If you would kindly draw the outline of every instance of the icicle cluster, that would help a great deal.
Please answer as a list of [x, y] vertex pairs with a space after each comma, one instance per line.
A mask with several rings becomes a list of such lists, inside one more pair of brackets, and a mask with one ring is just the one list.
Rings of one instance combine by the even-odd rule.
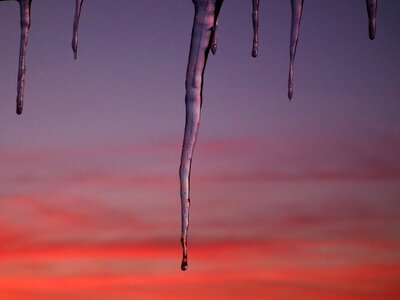
[[[29, 34], [29, 31], [31, 23], [31, 8], [32, 0], [16, 0], [19, 4], [20, 9], [21, 31], [20, 46], [19, 63], [18, 73], [17, 90], [17, 98], [16, 113], [21, 114], [23, 110], [24, 94], [25, 79], [26, 69], [26, 57]], [[78, 28], [81, 9], [84, 0], [76, 0], [76, 8], [73, 29], [72, 47], [74, 54], [75, 59], [77, 59], [78, 33]], [[10, 1], [8, 0], [0, 0], [1, 1]]]
[[[186, 110], [186, 118], [184, 136], [179, 173], [180, 181], [181, 215], [182, 222], [181, 233], [181, 239], [183, 254], [181, 269], [186, 270], [188, 266], [187, 257], [187, 242], [189, 223], [190, 193], [190, 180], [191, 164], [199, 126], [202, 101], [203, 80], [205, 68], [209, 52], [216, 53], [217, 49], [218, 17], [224, 0], [192, 0], [195, 10], [191, 39], [189, 58], [186, 76], [186, 94], [185, 98]], [[30, 15], [32, 0], [15, 0], [19, 2], [21, 23], [21, 36], [18, 77], [17, 114], [21, 114], [23, 109], [24, 91], [26, 67], [26, 53], [31, 19]], [[299, 36], [301, 19], [303, 10], [304, 0], [291, 0], [291, 8], [292, 12], [290, 42], [290, 58], [288, 88], [288, 98], [292, 99], [293, 93], [294, 63]], [[259, 0], [252, 0], [253, 6], [252, 18], [253, 22], [253, 45], [251, 53], [253, 57], [258, 57], [259, 31]], [[376, 22], [377, 0], [366, 0], [369, 22], [369, 36], [371, 40], [375, 38], [376, 30]], [[78, 28], [82, 5], [84, 0], [76, 0], [76, 6], [73, 30], [72, 47], [75, 59], [77, 58], [78, 38]]]

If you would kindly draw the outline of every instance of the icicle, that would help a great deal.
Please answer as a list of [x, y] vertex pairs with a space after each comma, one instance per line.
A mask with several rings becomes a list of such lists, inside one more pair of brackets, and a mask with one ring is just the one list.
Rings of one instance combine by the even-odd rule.
[[24, 93], [25, 80], [26, 68], [26, 53], [29, 35], [29, 31], [31, 20], [31, 4], [32, 0], [18, 0], [20, 8], [21, 32], [20, 44], [19, 65], [18, 74], [17, 97], [17, 106], [16, 110], [17, 114], [21, 114], [23, 109]]
[[377, 0], [366, 0], [368, 14], [369, 20], [369, 37], [371, 40], [375, 39], [376, 31], [376, 24], [377, 4]]
[[252, 14], [253, 28], [253, 39], [252, 56], [257, 58], [258, 54], [259, 34], [258, 30], [259, 26], [259, 0], [253, 0], [253, 10]]
[[186, 116], [185, 129], [179, 174], [180, 178], [181, 217], [182, 218], [181, 237], [181, 242], [183, 250], [183, 255], [181, 268], [184, 272], [188, 267], [187, 258], [187, 239], [189, 223], [190, 193], [190, 175], [192, 158], [200, 122], [200, 113], [202, 102], [202, 93], [204, 72], [208, 56], [212, 43], [212, 34], [213, 28], [222, 4], [224, 0], [193, 0], [195, 8], [195, 13], [192, 32], [189, 58], [186, 76], [186, 94], [185, 98], [186, 110]]
[[71, 45], [74, 53], [74, 59], [77, 59], [78, 41], [78, 33], [79, 23], [82, 5], [84, 0], [76, 0], [76, 8], [74, 20], [73, 29], [73, 34], [72, 41]]
[[211, 49], [212, 54], [215, 55], [217, 50], [217, 45], [218, 29], [218, 19], [217, 19], [213, 28], [212, 36]]
[[293, 93], [293, 87], [294, 67], [294, 63], [296, 52], [299, 35], [304, 0], [291, 0], [292, 17], [291, 24], [291, 30], [290, 53], [290, 67], [289, 71], [288, 90], [288, 95], [289, 99], [292, 99]]
[[214, 22], [213, 31], [212, 29], [211, 47], [211, 51], [213, 55], [215, 55], [217, 51], [217, 43], [219, 26], [218, 22], [218, 18], [221, 7], [223, 0], [217, 0], [216, 3], [214, 15], [215, 15]]

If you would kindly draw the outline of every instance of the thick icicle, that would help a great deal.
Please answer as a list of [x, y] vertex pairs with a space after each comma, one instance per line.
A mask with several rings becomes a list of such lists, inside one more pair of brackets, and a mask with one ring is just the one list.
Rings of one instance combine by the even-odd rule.
[[74, 20], [73, 29], [73, 34], [72, 41], [71, 45], [74, 53], [74, 59], [77, 59], [78, 41], [78, 35], [79, 23], [82, 5], [84, 0], [76, 0], [76, 8]]
[[257, 58], [258, 54], [259, 34], [259, 0], [253, 0], [253, 10], [252, 14], [253, 28], [253, 39], [252, 56]]
[[291, 0], [292, 17], [291, 22], [291, 30], [290, 53], [290, 66], [289, 70], [288, 91], [288, 95], [289, 99], [292, 99], [293, 93], [293, 87], [294, 67], [294, 63], [296, 52], [297, 46], [300, 30], [300, 26], [303, 8], [304, 0]]
[[17, 101], [17, 106], [16, 110], [17, 114], [21, 114], [23, 110], [24, 92], [25, 81], [26, 67], [26, 54], [29, 35], [29, 30], [31, 22], [31, 4], [32, 0], [18, 0], [20, 8], [21, 33], [20, 44], [19, 64], [18, 75], [17, 96], [16, 103]]
[[376, 31], [376, 24], [377, 4], [377, 0], [366, 0], [368, 14], [369, 20], [369, 37], [371, 40], [375, 39]]
[[187, 239], [189, 223], [190, 193], [190, 175], [192, 158], [200, 122], [200, 113], [202, 102], [202, 93], [204, 72], [208, 56], [212, 43], [212, 31], [222, 4], [224, 0], [192, 0], [195, 7], [195, 13], [192, 32], [189, 58], [186, 77], [186, 94], [185, 98], [186, 112], [185, 130], [181, 158], [181, 162], [179, 171], [180, 181], [181, 215], [182, 220], [181, 235], [181, 242], [183, 250], [183, 255], [181, 267], [183, 271], [187, 269], [188, 265], [187, 260]]

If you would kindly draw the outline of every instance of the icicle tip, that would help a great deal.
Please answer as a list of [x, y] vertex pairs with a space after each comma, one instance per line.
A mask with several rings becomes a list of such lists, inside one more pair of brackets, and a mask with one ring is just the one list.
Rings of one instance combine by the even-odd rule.
[[288, 92], [288, 97], [289, 101], [291, 101], [293, 96], [293, 87], [289, 87]]
[[215, 55], [217, 51], [217, 44], [212, 44], [211, 47], [211, 51], [213, 55]]
[[21, 115], [23, 110], [23, 108], [19, 106], [18, 105], [16, 111], [17, 115]]
[[369, 38], [370, 40], [374, 40], [376, 35], [376, 30], [374, 29], [371, 30], [370, 28], [369, 34]]
[[369, 38], [370, 40], [374, 40], [375, 39], [375, 35], [371, 35], [370, 33]]
[[72, 48], [74, 55], [74, 59], [77, 60], [77, 49], [78, 51], [77, 46], [75, 43], [72, 43]]
[[181, 270], [184, 271], [186, 271], [188, 268], [188, 264], [187, 257], [184, 257], [182, 260], [181, 266]]

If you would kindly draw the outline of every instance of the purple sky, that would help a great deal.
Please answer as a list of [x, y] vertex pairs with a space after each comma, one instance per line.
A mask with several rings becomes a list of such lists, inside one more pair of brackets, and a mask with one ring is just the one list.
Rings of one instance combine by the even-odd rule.
[[[383, 294], [389, 300], [399, 295], [400, 273], [390, 268], [399, 266], [400, 168], [400, 42], [399, 1], [380, 1], [378, 7], [377, 38], [369, 41], [365, 1], [306, 1], [303, 16], [295, 68], [294, 96], [291, 103], [286, 99], [289, 57], [290, 1], [272, 0], [260, 2], [260, 51], [257, 60], [250, 56], [252, 39], [251, 0], [226, 0], [220, 15], [218, 55], [209, 57], [205, 77], [202, 121], [193, 163], [189, 274], [180, 274], [180, 234], [178, 166], [184, 127], [184, 83], [194, 9], [190, 0], [114, 1], [86, 0], [81, 16], [78, 61], [74, 61], [70, 45], [75, 1], [34, 0], [32, 6], [32, 21], [28, 52], [24, 112], [20, 117], [15, 114], [16, 82], [19, 45], [19, 13], [17, 1], [0, 2], [0, 92], [0, 271], [0, 287], [0, 291], [10, 299], [23, 299], [24, 295], [35, 295], [40, 299], [52, 299], [62, 293], [66, 299], [103, 298], [79, 288], [61, 291], [52, 287], [54, 277], [64, 284], [70, 276], [83, 279], [77, 285], [98, 288], [109, 275], [120, 279], [104, 292], [105, 299], [129, 299], [153, 295], [149, 299], [166, 299], [167, 288], [186, 281], [199, 298], [209, 288], [218, 299], [229, 299], [249, 290], [251, 299], [263, 299], [268, 290], [272, 299], [292, 299], [290, 295], [302, 293], [306, 299], [332, 299], [376, 299]], [[132, 278], [141, 278], [159, 283], [154, 290]], [[21, 279], [27, 280], [25, 289], [14, 283]], [[81, 254], [85, 248], [96, 249], [95, 254]], [[37, 253], [38, 258], [24, 257], [24, 252]], [[148, 252], [156, 254], [154, 259], [142, 254]], [[75, 250], [72, 261], [68, 253]], [[227, 258], [220, 253], [232, 253]]]

